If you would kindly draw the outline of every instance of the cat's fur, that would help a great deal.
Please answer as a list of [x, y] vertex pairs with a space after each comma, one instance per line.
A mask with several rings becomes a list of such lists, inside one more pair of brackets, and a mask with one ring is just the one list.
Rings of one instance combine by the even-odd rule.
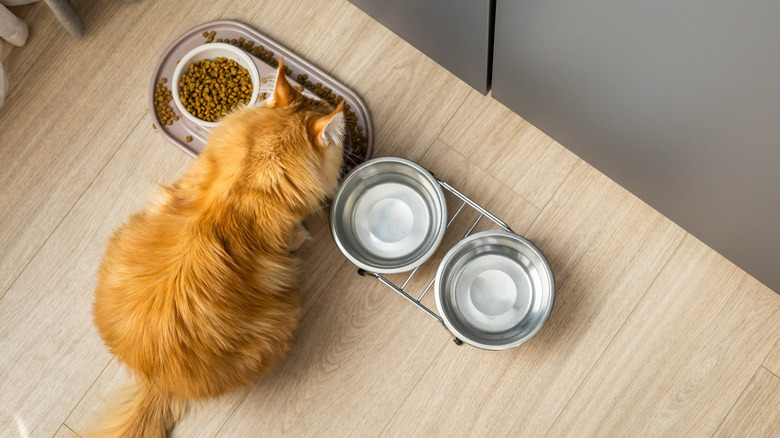
[[338, 182], [345, 126], [340, 104], [334, 111], [328, 104], [304, 97], [288, 84], [280, 61], [273, 96], [261, 107], [246, 108], [225, 117], [211, 135], [205, 150], [177, 182], [165, 188], [162, 198], [147, 210], [135, 215], [111, 237], [99, 272], [94, 309], [95, 324], [109, 349], [132, 372], [134, 383], [107, 417], [99, 432], [100, 436], [145, 437], [166, 437], [187, 401], [213, 397], [247, 384], [273, 367], [284, 356], [299, 318], [296, 263], [290, 255], [289, 242], [302, 243], [300, 221], [335, 191]]

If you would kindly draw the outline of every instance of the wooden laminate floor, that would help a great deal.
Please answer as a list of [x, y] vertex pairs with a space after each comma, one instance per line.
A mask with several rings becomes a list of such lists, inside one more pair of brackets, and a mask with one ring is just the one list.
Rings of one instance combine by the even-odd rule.
[[[661, 437], [780, 436], [780, 297], [496, 101], [479, 94], [344, 0], [264, 1], [229, 0], [159, 1], [75, 0], [87, 26], [87, 37], [74, 41], [60, 27], [43, 2], [13, 9], [32, 25], [29, 43], [20, 49], [6, 45], [3, 62], [13, 85], [0, 117], [0, 436], [77, 437], [86, 430], [111, 392], [128, 381], [127, 374], [101, 344], [90, 315], [97, 267], [109, 234], [154, 193], [157, 182], [173, 182], [192, 161], [153, 130], [147, 104], [148, 82], [158, 55], [177, 35], [202, 22], [228, 17], [249, 23], [348, 84], [366, 100], [375, 122], [376, 156], [397, 155], [417, 160], [505, 219], [513, 228], [536, 243], [549, 258], [558, 284], [555, 307], [547, 326], [530, 342], [507, 352], [487, 352], [455, 344], [439, 325], [376, 281], [358, 276], [333, 244], [323, 215], [307, 221], [316, 239], [301, 250], [307, 275], [302, 280], [304, 315], [292, 352], [277, 371], [249, 388], [192, 408], [175, 430], [176, 437], [337, 436], [552, 436], [657, 436]], [[472, 223], [468, 213], [456, 222], [444, 242], [454, 242]], [[409, 286], [420, 291], [436, 267], [429, 262]]]

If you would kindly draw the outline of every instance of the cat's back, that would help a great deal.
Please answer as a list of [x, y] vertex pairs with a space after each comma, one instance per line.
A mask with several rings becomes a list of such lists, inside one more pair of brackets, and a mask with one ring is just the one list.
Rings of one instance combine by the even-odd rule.
[[171, 307], [187, 273], [182, 271], [183, 253], [181, 219], [155, 210], [148, 210], [133, 215], [128, 222], [115, 231], [108, 243], [98, 274], [94, 308], [95, 322], [106, 343], [114, 350], [121, 350], [124, 344], [139, 336], [133, 329], [137, 326], [148, 326], [150, 332], [163, 322], [159, 317], [166, 309]]
[[[289, 281], [263, 282], [263, 278], [280, 278], [280, 272], [293, 272], [293, 262], [286, 258], [259, 258], [256, 267], [238, 266], [211, 233], [193, 226], [188, 219], [165, 210], [153, 209], [135, 215], [111, 237], [99, 271], [94, 310], [95, 322], [102, 337], [113, 353], [132, 369], [178, 391], [193, 391], [198, 394], [218, 395], [224, 388], [241, 385], [271, 366], [283, 355], [298, 319], [300, 305], [298, 295]], [[220, 367], [222, 377], [214, 381], [214, 371]]]

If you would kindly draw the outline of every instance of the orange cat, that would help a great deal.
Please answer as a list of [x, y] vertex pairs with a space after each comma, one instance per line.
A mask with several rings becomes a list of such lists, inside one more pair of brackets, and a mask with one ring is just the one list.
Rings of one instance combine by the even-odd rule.
[[131, 370], [135, 383], [101, 428], [100, 436], [143, 437], [166, 437], [187, 401], [217, 396], [246, 384], [270, 369], [284, 356], [299, 317], [299, 297], [296, 288], [297, 273], [289, 242], [300, 242], [301, 221], [337, 189], [345, 128], [341, 105], [334, 111], [328, 104], [302, 96], [286, 82], [281, 59], [274, 92], [264, 107], [246, 108], [225, 117], [210, 137], [207, 148], [151, 208], [134, 216], [111, 237], [99, 274], [94, 307], [95, 321], [101, 336], [114, 355]]

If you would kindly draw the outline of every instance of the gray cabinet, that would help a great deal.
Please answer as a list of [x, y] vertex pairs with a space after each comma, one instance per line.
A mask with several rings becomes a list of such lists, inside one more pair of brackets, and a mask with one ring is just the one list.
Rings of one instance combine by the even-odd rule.
[[780, 293], [780, 2], [765, 0], [720, 1], [704, 0], [663, 0], [636, 2], [611, 0], [497, 0], [493, 72], [494, 97], [774, 290]]
[[349, 0], [355, 5], [477, 90], [485, 94], [489, 88], [489, 82], [491, 35], [491, 0]]
[[665, 0], [634, 2], [605, 0], [349, 0], [483, 94], [492, 87], [492, 96], [780, 294], [780, 23], [780, 2], [773, 0], [714, 1], [710, 0]]

